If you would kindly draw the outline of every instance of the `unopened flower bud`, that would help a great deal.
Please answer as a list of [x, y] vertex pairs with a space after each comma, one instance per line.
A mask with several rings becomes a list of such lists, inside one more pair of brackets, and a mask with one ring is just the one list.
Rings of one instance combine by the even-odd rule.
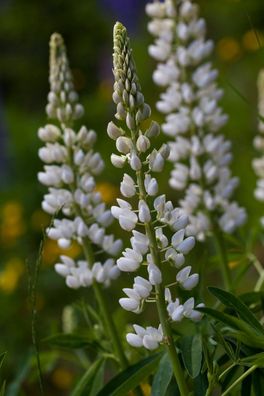
[[149, 139], [145, 136], [144, 135], [140, 135], [137, 140], [136, 145], [139, 152], [146, 152], [150, 147], [150, 143]]
[[108, 123], [107, 129], [107, 133], [110, 138], [114, 140], [115, 140], [122, 135], [123, 135], [123, 133], [122, 129], [118, 127], [112, 122], [112, 121]]
[[130, 151], [132, 147], [132, 143], [131, 139], [126, 137], [121, 136], [117, 138], [116, 142], [116, 146], [118, 151], [124, 154], [128, 154]]

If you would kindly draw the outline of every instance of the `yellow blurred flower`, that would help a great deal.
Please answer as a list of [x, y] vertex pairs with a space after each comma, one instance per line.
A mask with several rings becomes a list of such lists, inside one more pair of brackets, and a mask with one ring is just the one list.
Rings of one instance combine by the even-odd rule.
[[70, 248], [65, 250], [66, 249], [62, 249], [58, 246], [56, 241], [50, 239], [46, 239], [44, 243], [43, 252], [43, 264], [48, 266], [53, 265], [60, 255], [66, 254], [68, 256], [72, 258], [75, 258], [79, 256], [81, 252], [81, 248], [78, 244], [77, 242], [73, 242]]
[[102, 182], [97, 184], [96, 190], [101, 193], [103, 201], [109, 204], [110, 204], [114, 203], [115, 199], [119, 196], [119, 192], [117, 187], [107, 182]]
[[55, 385], [59, 388], [63, 390], [68, 390], [71, 386], [73, 382], [74, 378], [74, 376], [72, 372], [69, 369], [65, 368], [58, 368], [53, 372], [52, 376], [52, 380]]
[[42, 231], [50, 224], [51, 220], [51, 216], [46, 213], [40, 209], [34, 211], [31, 217], [31, 225], [34, 230], [38, 231]]
[[254, 51], [259, 50], [264, 41], [264, 38], [262, 32], [255, 30], [249, 30], [243, 35], [242, 39], [242, 43], [245, 49], [249, 50], [250, 51]]
[[236, 260], [238, 261], [230, 261], [228, 264], [229, 268], [232, 269], [236, 268], [240, 263], [242, 261]]
[[19, 280], [25, 269], [23, 261], [19, 258], [12, 258], [6, 263], [4, 268], [0, 273], [0, 289], [7, 294], [9, 294], [13, 292], [16, 288]]
[[[150, 396], [151, 394], [151, 387], [148, 383], [144, 383], [142, 384], [141, 382], [140, 387], [142, 391], [144, 396]], [[128, 396], [135, 396], [135, 393], [132, 391], [131, 390], [128, 394]]]
[[104, 81], [103, 79], [99, 86], [99, 94], [100, 98], [106, 101], [107, 101], [111, 100], [112, 96], [113, 88], [112, 81], [110, 80], [105, 79]]
[[141, 388], [143, 392], [144, 396], [150, 396], [151, 394], [151, 388], [149, 384], [147, 383], [143, 384], [141, 384]]
[[231, 37], [226, 37], [222, 39], [217, 43], [216, 49], [218, 56], [224, 61], [229, 62], [233, 62], [235, 61], [241, 56], [242, 52], [241, 47], [239, 43], [235, 38]]
[[7, 202], [2, 208], [1, 213], [2, 220], [0, 227], [0, 238], [4, 244], [11, 244], [15, 242], [17, 238], [21, 236], [25, 231], [25, 225], [23, 221], [23, 209], [20, 203], [16, 201]]

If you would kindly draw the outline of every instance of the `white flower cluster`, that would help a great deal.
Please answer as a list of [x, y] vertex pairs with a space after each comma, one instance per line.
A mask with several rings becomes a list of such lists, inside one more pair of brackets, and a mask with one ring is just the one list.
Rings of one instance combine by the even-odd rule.
[[57, 273], [66, 278], [66, 283], [68, 287], [76, 289], [82, 286], [87, 287], [91, 286], [93, 281], [104, 284], [105, 286], [109, 286], [111, 281], [115, 279], [119, 276], [119, 270], [115, 264], [114, 259], [107, 259], [104, 264], [97, 262], [93, 265], [91, 269], [87, 267], [87, 262], [83, 260], [80, 260], [76, 262], [71, 258], [63, 255], [59, 257], [62, 262], [55, 264], [55, 269]]
[[[198, 274], [191, 274], [191, 266], [181, 269], [185, 262], [185, 256], [194, 247], [195, 241], [194, 236], [186, 236], [186, 228], [188, 224], [188, 218], [182, 209], [174, 208], [172, 202], [166, 200], [165, 195], [158, 195], [158, 183], [152, 172], [162, 172], [165, 161], [169, 154], [168, 145], [163, 144], [159, 150], [151, 149], [151, 141], [159, 132], [159, 125], [153, 122], [147, 130], [142, 131], [142, 122], [150, 118], [150, 108], [145, 102], [137, 77], [129, 43], [125, 28], [118, 22], [114, 30], [114, 72], [115, 80], [113, 98], [117, 106], [116, 119], [124, 122], [124, 129], [110, 121], [108, 128], [108, 135], [115, 140], [119, 155], [112, 154], [112, 162], [117, 167], [122, 167], [127, 163], [135, 174], [135, 180], [129, 175], [125, 173], [119, 189], [124, 198], [133, 198], [134, 206], [124, 199], [117, 199], [118, 206], [113, 206], [111, 210], [113, 215], [119, 222], [121, 228], [132, 233], [131, 241], [131, 247], [124, 250], [121, 258], [117, 259], [117, 266], [122, 271], [135, 273], [143, 263], [147, 268], [147, 279], [140, 276], [135, 277], [133, 287], [122, 289], [127, 297], [119, 299], [121, 306], [126, 310], [138, 313], [142, 311], [144, 304], [153, 294], [155, 299], [158, 291], [164, 293], [162, 270], [171, 265], [177, 270], [176, 283], [185, 290], [191, 290], [197, 285], [199, 278]], [[134, 324], [135, 334], [128, 334], [127, 339], [130, 344], [137, 347], [143, 346], [149, 349], [156, 349], [163, 338], [161, 327], [157, 330], [151, 327], [144, 329]], [[174, 311], [169, 303], [167, 307], [167, 313], [173, 321]], [[170, 230], [174, 231], [172, 237], [169, 236]], [[193, 319], [195, 315], [190, 314], [188, 318]], [[151, 293], [154, 285], [155, 292]]]
[[232, 159], [231, 143], [216, 132], [226, 123], [227, 118], [218, 104], [223, 94], [222, 90], [217, 87], [216, 80], [218, 73], [207, 59], [213, 48], [213, 41], [205, 39], [206, 25], [204, 19], [198, 17], [198, 6], [190, 0], [182, 0], [176, 3], [171, 0], [155, 1], [146, 5], [146, 11], [151, 19], [148, 25], [148, 30], [155, 38], [155, 43], [149, 46], [149, 53], [158, 63], [157, 67], [153, 74], [153, 80], [159, 86], [165, 89], [157, 103], [157, 109], [166, 115], [162, 130], [170, 139], [169, 145], [171, 149], [169, 159], [174, 165], [169, 183], [171, 187], [184, 192], [183, 198], [180, 202], [181, 207], [189, 214], [190, 223], [186, 230], [188, 235], [194, 235], [200, 240], [204, 240], [211, 225], [210, 217], [213, 216], [223, 231], [231, 233], [246, 221], [246, 213], [244, 208], [239, 207], [236, 202], [230, 202], [231, 197], [239, 182], [238, 177], [232, 177], [229, 166]]
[[162, 329], [160, 324], [157, 330], [156, 328], [150, 326], [146, 327], [146, 329], [138, 325], [133, 325], [133, 327], [135, 331], [135, 333], [128, 333], [126, 337], [127, 341], [130, 345], [138, 348], [143, 346], [147, 349], [150, 350], [154, 350], [158, 348], [160, 343], [163, 341], [163, 334]]
[[[82, 247], [85, 241], [98, 246], [103, 251], [112, 256], [116, 256], [123, 246], [121, 240], [114, 240], [114, 236], [105, 234], [105, 229], [113, 220], [110, 210], [107, 210], [99, 192], [95, 191], [96, 185], [94, 177], [102, 171], [104, 164], [99, 154], [93, 151], [93, 146], [96, 140], [96, 133], [83, 125], [77, 133], [72, 128], [73, 121], [83, 113], [82, 106], [77, 103], [78, 96], [73, 87], [72, 78], [62, 37], [57, 34], [51, 36], [50, 92], [48, 96], [49, 103], [47, 107], [48, 117], [59, 121], [60, 127], [51, 124], [39, 129], [38, 136], [46, 145], [39, 149], [39, 157], [45, 164], [44, 171], [38, 173], [38, 178], [41, 183], [48, 187], [48, 194], [44, 195], [42, 206], [44, 211], [54, 216], [53, 225], [47, 229], [47, 237], [58, 241], [58, 245], [64, 249], [69, 248], [75, 239]], [[66, 278], [66, 284], [70, 287], [90, 286], [93, 280], [108, 286], [111, 280], [117, 278], [119, 271], [113, 259], [109, 259], [103, 264], [94, 260], [77, 262], [66, 256], [61, 256], [61, 263], [56, 264], [55, 268], [58, 273]]]
[[[253, 160], [253, 167], [256, 174], [258, 178], [256, 188], [254, 193], [257, 200], [264, 202], [264, 70], [261, 70], [259, 74], [258, 81], [258, 96], [259, 94], [258, 103], [259, 123], [258, 125], [259, 135], [256, 136], [254, 140], [254, 146], [262, 155], [262, 156]], [[261, 217], [261, 223], [264, 227], [264, 217]]]

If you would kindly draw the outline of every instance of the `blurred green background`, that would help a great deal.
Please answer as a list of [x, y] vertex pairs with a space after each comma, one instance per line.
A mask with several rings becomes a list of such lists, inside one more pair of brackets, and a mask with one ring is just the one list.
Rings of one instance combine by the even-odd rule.
[[[33, 350], [31, 338], [31, 325], [32, 319], [28, 285], [33, 274], [43, 230], [49, 224], [50, 218], [40, 210], [41, 197], [45, 190], [38, 183], [36, 175], [42, 166], [37, 155], [40, 144], [37, 138], [37, 129], [46, 123], [45, 108], [48, 89], [48, 44], [51, 33], [57, 30], [64, 36], [77, 89], [86, 110], [83, 122], [98, 133], [97, 150], [101, 152], [106, 162], [106, 169], [99, 181], [99, 189], [110, 205], [118, 193], [118, 181], [120, 177], [110, 164], [109, 157], [115, 145], [106, 136], [106, 125], [113, 116], [114, 108], [111, 101], [112, 87], [112, 26], [117, 19], [126, 24], [129, 29], [138, 70], [146, 100], [153, 107], [154, 119], [161, 120], [159, 115], [155, 113], [154, 104], [158, 97], [158, 90], [153, 86], [151, 76], [155, 64], [147, 55], [147, 45], [152, 41], [146, 30], [147, 19], [144, 13], [145, 0], [80, 0], [76, 2], [65, 0], [1, 0], [0, 7], [0, 234], [0, 352], [8, 351], [1, 376], [7, 379], [10, 395], [38, 395], [36, 373], [31, 364]], [[223, 133], [232, 140], [234, 153], [233, 170], [242, 180], [235, 197], [248, 209], [249, 221], [245, 229], [255, 224], [264, 210], [253, 198], [255, 179], [251, 166], [253, 155], [252, 140], [257, 130], [257, 98], [256, 81], [258, 72], [264, 65], [264, 0], [200, 0], [201, 14], [207, 19], [209, 37], [215, 41], [214, 64], [220, 69], [220, 84], [226, 90], [222, 105], [231, 118]], [[62, 330], [62, 314], [64, 307], [82, 298], [90, 300], [90, 290], [73, 291], [66, 288], [63, 281], [52, 269], [60, 252], [53, 241], [45, 241], [37, 291], [37, 327], [40, 350], [43, 354], [43, 360], [46, 392], [50, 395], [66, 395], [75, 382], [78, 371], [70, 352], [57, 350], [42, 342], [43, 338]], [[121, 317], [117, 301], [120, 294], [119, 284], [111, 295], [116, 316]], [[71, 252], [74, 258], [80, 253], [76, 245]], [[170, 198], [177, 202], [177, 195], [168, 191]], [[166, 191], [167, 180], [164, 176], [161, 181]]]

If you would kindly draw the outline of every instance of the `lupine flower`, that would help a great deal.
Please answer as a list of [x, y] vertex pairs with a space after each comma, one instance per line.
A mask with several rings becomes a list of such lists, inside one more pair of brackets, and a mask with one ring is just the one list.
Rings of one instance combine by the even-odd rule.
[[[254, 141], [254, 145], [257, 150], [262, 154], [262, 156], [253, 160], [253, 167], [258, 178], [256, 188], [254, 194], [256, 199], [264, 203], [264, 134], [263, 136], [264, 130], [264, 123], [263, 119], [264, 115], [264, 70], [261, 70], [259, 74], [258, 81], [258, 90], [259, 98], [258, 102], [259, 122], [258, 126], [259, 134], [255, 137]], [[261, 219], [261, 223], [264, 227], [264, 216]]]
[[150, 350], [154, 350], [158, 348], [160, 342], [161, 343], [163, 339], [163, 334], [161, 326], [160, 325], [157, 329], [153, 327], [146, 327], [146, 329], [138, 325], [133, 325], [135, 332], [136, 333], [128, 333], [126, 337], [128, 343], [133, 346], [138, 348], [143, 346], [147, 349]]
[[211, 227], [212, 220], [217, 223], [224, 232], [231, 233], [246, 221], [246, 213], [244, 208], [239, 207], [237, 203], [231, 201], [232, 194], [239, 182], [238, 178], [232, 176], [229, 166], [232, 159], [231, 143], [217, 132], [226, 124], [228, 118], [219, 105], [219, 101], [224, 93], [218, 87], [216, 81], [218, 74], [208, 59], [213, 49], [213, 42], [206, 39], [206, 25], [204, 19], [200, 18], [198, 6], [191, 0], [184, 0], [177, 2], [170, 0], [155, 1], [146, 5], [146, 11], [151, 19], [148, 25], [148, 30], [155, 38], [155, 43], [149, 46], [149, 53], [158, 63], [157, 67], [153, 74], [153, 79], [156, 84], [164, 89], [157, 103], [157, 109], [166, 116], [161, 129], [169, 139], [169, 145], [171, 149], [169, 159], [174, 165], [169, 182], [173, 189], [184, 192], [179, 204], [189, 216], [190, 222], [186, 230], [186, 235], [194, 235], [199, 240], [204, 240]]
[[[113, 220], [110, 210], [107, 210], [99, 192], [97, 192], [95, 178], [103, 170], [104, 164], [99, 154], [92, 149], [96, 140], [96, 133], [83, 126], [77, 131], [73, 130], [75, 120], [80, 118], [84, 112], [82, 105], [78, 103], [78, 95], [75, 90], [62, 37], [58, 34], [53, 34], [50, 43], [50, 91], [48, 95], [47, 116], [57, 124], [48, 124], [44, 127], [39, 129], [38, 136], [46, 145], [39, 149], [39, 156], [45, 164], [44, 171], [38, 173], [38, 178], [41, 183], [48, 187], [48, 193], [44, 195], [42, 206], [44, 211], [54, 216], [53, 225], [46, 230], [49, 238], [56, 240], [61, 248], [68, 249], [75, 240], [82, 246], [87, 243], [92, 247], [92, 251], [102, 251], [111, 256], [116, 256], [122, 248], [121, 240], [115, 240], [113, 235], [106, 235], [106, 228]], [[71, 288], [88, 287], [95, 281], [109, 287], [112, 280], [116, 279], [120, 272], [113, 258], [109, 258], [103, 261], [95, 261], [93, 252], [89, 259], [75, 261], [66, 255], [62, 255], [59, 262], [55, 266], [56, 272], [65, 278], [67, 286]], [[126, 180], [127, 185], [131, 179]]]
[[[184, 256], [193, 248], [195, 241], [194, 236], [186, 236], [186, 228], [188, 224], [188, 218], [182, 210], [174, 207], [170, 201], [166, 201], [165, 195], [158, 195], [158, 183], [153, 173], [163, 171], [165, 161], [169, 154], [169, 149], [167, 145], [162, 145], [158, 150], [151, 147], [153, 138], [159, 134], [159, 125], [153, 121], [149, 122], [149, 127], [145, 129], [142, 124], [149, 120], [151, 112], [150, 108], [145, 102], [137, 76], [126, 30], [121, 23], [116, 23], [114, 30], [114, 75], [115, 79], [113, 99], [117, 106], [116, 123], [110, 122], [107, 129], [109, 137], [115, 140], [118, 153], [111, 156], [113, 165], [120, 168], [126, 165], [132, 175], [125, 173], [120, 188], [121, 193], [124, 199], [117, 199], [118, 206], [113, 206], [111, 210], [114, 217], [118, 219], [121, 228], [132, 233], [131, 241], [131, 248], [126, 248], [117, 262], [118, 269], [127, 272], [136, 272], [143, 263], [147, 264], [146, 278], [136, 276], [132, 288], [123, 289], [126, 296], [119, 300], [121, 306], [126, 310], [136, 313], [141, 313], [145, 302], [154, 295], [156, 300], [160, 299], [164, 303], [163, 322], [158, 329], [151, 327], [143, 328], [137, 325], [133, 326], [136, 333], [127, 334], [127, 340], [132, 346], [139, 347], [143, 346], [150, 350], [156, 349], [163, 340], [163, 334], [168, 334], [165, 323], [169, 318], [164, 318], [170, 315], [172, 321], [174, 320], [170, 313], [168, 304], [166, 313], [165, 293], [163, 282], [163, 273], [170, 264], [177, 270], [184, 264]], [[186, 267], [183, 272], [179, 271], [176, 278], [180, 286], [186, 290], [190, 290], [198, 283], [198, 274], [190, 275], [191, 267]], [[133, 205], [125, 200], [133, 196]], [[172, 238], [169, 229], [173, 232]], [[190, 313], [188, 318], [193, 319]]]

